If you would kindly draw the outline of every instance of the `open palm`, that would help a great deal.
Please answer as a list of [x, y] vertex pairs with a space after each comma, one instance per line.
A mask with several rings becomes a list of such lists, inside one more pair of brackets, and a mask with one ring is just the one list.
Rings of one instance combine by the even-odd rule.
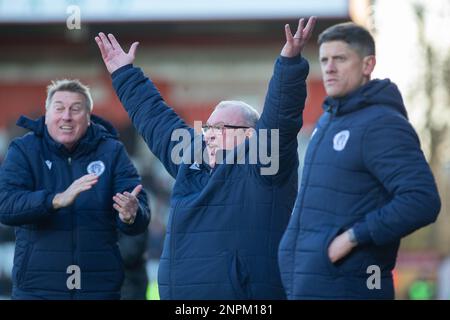
[[95, 37], [96, 42], [101, 52], [103, 60], [109, 72], [112, 73], [116, 70], [125, 65], [133, 63], [135, 56], [136, 50], [139, 43], [135, 42], [132, 44], [128, 53], [126, 53], [116, 39], [113, 34], [108, 34], [108, 38], [104, 33], [99, 33], [97, 37]]

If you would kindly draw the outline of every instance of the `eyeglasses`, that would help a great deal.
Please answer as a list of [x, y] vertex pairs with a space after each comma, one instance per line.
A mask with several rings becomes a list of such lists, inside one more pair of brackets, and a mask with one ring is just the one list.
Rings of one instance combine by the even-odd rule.
[[210, 130], [212, 130], [212, 133], [217, 134], [222, 134], [224, 129], [247, 129], [251, 127], [247, 126], [242, 126], [228, 125], [220, 123], [219, 124], [211, 125], [206, 124], [202, 126], [202, 133], [205, 134]]

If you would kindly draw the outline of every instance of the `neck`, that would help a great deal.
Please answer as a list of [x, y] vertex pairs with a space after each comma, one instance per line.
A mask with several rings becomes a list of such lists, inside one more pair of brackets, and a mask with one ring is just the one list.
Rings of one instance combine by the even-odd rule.
[[371, 79], [371, 77], [369, 76], [365, 76], [367, 77], [364, 77], [361, 84], [360, 83], [360, 87], [368, 83]]
[[216, 163], [216, 159], [214, 154], [214, 156], [212, 155], [210, 155], [209, 158], [209, 163], [208, 163], [211, 168], [214, 168]]

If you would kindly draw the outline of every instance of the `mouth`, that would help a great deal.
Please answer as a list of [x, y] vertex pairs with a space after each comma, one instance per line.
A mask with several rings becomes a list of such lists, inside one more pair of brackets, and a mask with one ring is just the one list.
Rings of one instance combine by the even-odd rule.
[[66, 133], [70, 133], [74, 131], [74, 127], [73, 126], [63, 125], [64, 126], [60, 126], [59, 128], [62, 132]]
[[328, 79], [324, 82], [328, 85], [331, 85], [337, 82], [337, 79]]

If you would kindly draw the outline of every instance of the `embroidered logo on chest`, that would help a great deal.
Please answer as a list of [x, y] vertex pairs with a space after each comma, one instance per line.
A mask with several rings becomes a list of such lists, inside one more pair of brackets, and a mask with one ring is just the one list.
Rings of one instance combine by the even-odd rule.
[[196, 162], [194, 162], [189, 168], [193, 170], [201, 170], [199, 164]]
[[50, 160], [46, 160], [45, 163], [47, 166], [50, 171], [52, 167], [52, 162]]
[[94, 161], [90, 163], [89, 163], [87, 167], [87, 172], [90, 174], [95, 174], [98, 176], [100, 176], [105, 170], [105, 164], [101, 161]]
[[333, 146], [334, 150], [338, 151], [342, 151], [345, 147], [350, 135], [350, 134], [349, 130], [343, 130], [336, 134], [333, 139]]

